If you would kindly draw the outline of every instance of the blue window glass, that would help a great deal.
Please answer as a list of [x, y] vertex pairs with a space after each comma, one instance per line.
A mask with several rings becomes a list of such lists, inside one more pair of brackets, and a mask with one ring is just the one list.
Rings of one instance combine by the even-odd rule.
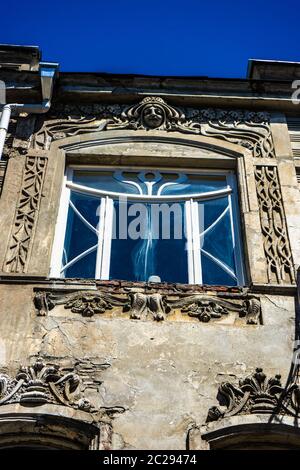
[[63, 254], [63, 273], [65, 277], [74, 277], [95, 278], [95, 273], [96, 258], [98, 238], [97, 233], [99, 198], [92, 197], [88, 195], [80, 194], [72, 191], [71, 194], [68, 214], [67, 225]]
[[244, 284], [239, 235], [236, 193], [234, 178], [231, 172], [179, 172], [174, 170], [140, 169], [75, 169], [66, 184], [69, 191], [68, 212], [64, 223], [66, 228], [60, 266], [56, 270], [60, 276], [70, 277], [146, 281], [154, 279], [164, 282], [235, 286]]
[[[114, 221], [115, 225], [115, 236], [112, 240], [111, 250], [110, 271], [109, 275], [110, 279], [118, 279], [146, 281], [152, 276], [158, 276], [162, 282], [188, 282], [188, 270], [184, 221], [184, 204], [175, 205], [165, 203], [162, 208], [158, 203], [135, 205], [128, 203], [122, 209], [122, 203], [115, 201]], [[127, 211], [128, 215], [128, 229], [126, 238], [122, 238], [120, 228], [120, 210]], [[178, 227], [182, 227], [182, 233], [179, 233]]]
[[227, 285], [232, 286], [237, 285], [236, 269], [234, 251], [234, 244], [232, 234], [230, 211], [230, 204], [229, 197], [217, 199], [203, 202], [201, 205], [199, 202], [199, 218], [203, 225], [200, 232], [201, 261], [203, 276], [203, 284], [209, 284]]

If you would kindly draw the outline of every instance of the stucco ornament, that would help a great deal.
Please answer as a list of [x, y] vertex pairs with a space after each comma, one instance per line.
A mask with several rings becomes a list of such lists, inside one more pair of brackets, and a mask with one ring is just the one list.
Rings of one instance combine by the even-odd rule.
[[64, 309], [70, 309], [72, 313], [78, 313], [86, 317], [91, 317], [96, 314], [102, 314], [114, 307], [122, 307], [125, 309], [129, 307], [129, 301], [127, 298], [123, 298], [100, 292], [92, 293], [88, 291], [80, 291], [72, 293], [62, 292], [50, 292], [40, 291], [35, 294], [34, 301], [36, 307], [38, 311], [39, 316], [46, 316], [50, 310], [51, 310], [57, 305], [64, 305]]
[[161, 321], [166, 319], [166, 315], [170, 312], [171, 308], [167, 305], [166, 301], [166, 297], [158, 293], [151, 294], [135, 293], [130, 293], [129, 295], [130, 303], [127, 310], [130, 310], [130, 319], [145, 319], [149, 316], [154, 320]]
[[296, 378], [288, 387], [282, 387], [281, 378], [279, 374], [268, 379], [262, 368], [256, 368], [255, 372], [251, 375], [240, 381], [238, 386], [227, 382], [220, 384], [218, 391], [218, 397], [221, 407], [214, 406], [209, 409], [207, 418], [207, 422], [216, 421], [222, 418], [243, 414], [285, 414], [291, 416], [298, 416], [300, 408], [300, 393], [299, 380]]
[[120, 117], [114, 117], [113, 120], [108, 122], [107, 129], [118, 129], [122, 128], [151, 130], [152, 129], [163, 130], [167, 131], [176, 130], [183, 132], [196, 133], [201, 134], [201, 127], [199, 123], [195, 123], [187, 120], [183, 111], [168, 104], [161, 97], [146, 97], [139, 103], [128, 107], [121, 113]]
[[277, 167], [271, 166], [257, 166], [255, 169], [256, 186], [264, 245], [264, 249], [267, 263], [268, 271], [267, 271], [269, 282], [281, 284], [288, 283], [295, 283], [295, 273], [285, 214]]
[[26, 272], [30, 252], [32, 245], [33, 236], [36, 224], [42, 196], [42, 191], [47, 164], [47, 158], [39, 156], [27, 156], [24, 167], [22, 185], [16, 209], [14, 220], [7, 250], [6, 257], [3, 268], [4, 272], [11, 272], [15, 273], [22, 272]]
[[246, 300], [235, 302], [223, 299], [215, 296], [207, 296], [197, 294], [199, 295], [190, 296], [179, 299], [180, 300], [171, 301], [167, 304], [171, 308], [180, 308], [182, 313], [192, 317], [196, 317], [199, 321], [207, 323], [214, 319], [220, 319], [222, 316], [230, 314], [232, 312], [237, 312], [239, 317], [246, 317], [246, 324], [259, 324], [261, 309], [259, 299], [254, 296], [248, 295]]
[[122, 292], [118, 295], [113, 295], [103, 291], [82, 291], [72, 292], [55, 290], [51, 291], [43, 290], [37, 290], [34, 295], [34, 303], [39, 316], [45, 316], [58, 305], [63, 305], [65, 309], [70, 309], [71, 312], [80, 314], [85, 317], [91, 317], [97, 314], [103, 314], [117, 307], [121, 307], [121, 312], [128, 312], [130, 319], [141, 320], [148, 320], [161, 321], [165, 320], [177, 310], [179, 309], [183, 318], [187, 315], [196, 318], [202, 322], [207, 322], [220, 319], [224, 316], [235, 312], [239, 318], [244, 318], [246, 324], [260, 324], [261, 307], [259, 298], [250, 294], [242, 294], [231, 299], [212, 295], [198, 294], [189, 296], [185, 296], [174, 300], [167, 295], [157, 292], [150, 293], [134, 292]]
[[150, 128], [156, 128], [161, 126], [165, 120], [165, 115], [164, 111], [160, 106], [154, 105], [146, 105], [143, 110], [142, 115], [142, 119], [144, 123], [144, 125], [148, 126]]
[[47, 365], [42, 359], [38, 358], [33, 365], [27, 366], [21, 366], [15, 378], [12, 378], [5, 374], [0, 374], [0, 405], [11, 403], [19, 403], [22, 405], [41, 405], [47, 403], [62, 405], [89, 412], [96, 411], [91, 404], [82, 394], [80, 389], [81, 381], [80, 377], [74, 372], [70, 372], [64, 373], [58, 365], [53, 364]]
[[147, 96], [137, 103], [130, 105], [111, 104], [77, 105], [59, 105], [51, 112], [55, 113], [50, 119], [46, 119], [41, 127], [33, 137], [32, 142], [33, 147], [46, 150], [50, 148], [51, 142], [77, 135], [108, 130], [118, 130], [127, 129], [152, 131], [150, 130], [173, 131], [212, 137], [245, 147], [257, 158], [275, 158], [274, 147], [270, 126], [270, 117], [268, 113], [239, 110], [204, 108], [176, 107], [168, 103], [162, 98], [158, 96]]

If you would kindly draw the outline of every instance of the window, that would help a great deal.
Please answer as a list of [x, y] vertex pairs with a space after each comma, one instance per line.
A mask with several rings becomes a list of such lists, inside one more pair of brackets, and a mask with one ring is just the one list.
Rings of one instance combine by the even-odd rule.
[[86, 169], [79, 166], [67, 169], [53, 253], [51, 276], [56, 277], [110, 279], [207, 284], [212, 285], [240, 285], [244, 284], [241, 256], [236, 186], [233, 172], [178, 171], [169, 169]]

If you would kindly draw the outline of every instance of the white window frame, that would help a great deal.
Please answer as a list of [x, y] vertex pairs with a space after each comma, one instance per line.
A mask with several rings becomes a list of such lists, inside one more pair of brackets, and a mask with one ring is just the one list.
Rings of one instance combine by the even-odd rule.
[[[213, 170], [177, 168], [159, 168], [158, 171], [214, 176], [226, 176], [227, 182], [227, 188], [211, 192], [188, 195], [150, 196], [138, 194], [115, 193], [92, 188], [73, 183], [73, 170], [90, 171], [113, 171], [117, 168], [109, 166], [95, 166], [73, 165], [67, 168], [64, 178], [59, 211], [57, 221], [51, 259], [50, 278], [62, 278], [62, 265], [64, 244], [71, 190], [88, 195], [99, 196], [100, 207], [98, 237], [98, 244], [85, 252], [85, 253], [97, 250], [96, 259], [95, 279], [108, 280], [109, 278], [113, 221], [113, 201], [120, 196], [126, 195], [128, 200], [154, 202], [185, 202], [185, 215], [188, 250], [187, 258], [188, 268], [188, 284], [202, 284], [202, 276], [199, 233], [198, 200], [219, 199], [222, 195], [228, 196], [231, 225], [231, 230], [234, 250], [237, 284], [239, 286], [245, 285], [245, 275], [241, 241], [240, 220], [237, 189], [235, 172], [230, 170]], [[127, 171], [137, 171], [137, 167], [118, 167], [118, 170]], [[80, 254], [75, 260], [79, 259], [85, 254]], [[71, 260], [70, 265], [75, 262]]]

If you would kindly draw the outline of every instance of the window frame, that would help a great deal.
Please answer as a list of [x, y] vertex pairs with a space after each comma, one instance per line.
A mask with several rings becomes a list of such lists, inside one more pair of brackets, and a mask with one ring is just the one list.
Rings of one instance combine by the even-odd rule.
[[[238, 196], [236, 171], [229, 169], [180, 168], [163, 166], [156, 169], [160, 171], [213, 176], [225, 176], [227, 181], [227, 189], [213, 191], [212, 197], [207, 197], [208, 193], [203, 193], [200, 197], [194, 198], [190, 195], [166, 196], [151, 197], [137, 194], [126, 194], [128, 200], [135, 200], [139, 202], [185, 202], [185, 215], [187, 226], [187, 241], [191, 247], [187, 252], [188, 284], [202, 284], [201, 255], [196, 256], [199, 251], [199, 231], [198, 206], [198, 200], [218, 199], [222, 194], [228, 196], [232, 238], [234, 246], [234, 254], [236, 270], [237, 286], [245, 286], [245, 272], [244, 259], [241, 240], [241, 223]], [[87, 165], [73, 164], [67, 166], [63, 179], [63, 184], [56, 226], [51, 258], [50, 273], [50, 278], [62, 278], [62, 262], [71, 190], [81, 193], [99, 197], [101, 201], [99, 217], [101, 221], [99, 228], [96, 258], [95, 280], [108, 280], [110, 267], [113, 220], [113, 196], [118, 197], [119, 193], [112, 193], [91, 188], [87, 188], [83, 191], [80, 186], [72, 181], [74, 170], [89, 171], [111, 171], [115, 170], [130, 171], [151, 171], [151, 167], [131, 166], [126, 165], [116, 167], [112, 165]]]

